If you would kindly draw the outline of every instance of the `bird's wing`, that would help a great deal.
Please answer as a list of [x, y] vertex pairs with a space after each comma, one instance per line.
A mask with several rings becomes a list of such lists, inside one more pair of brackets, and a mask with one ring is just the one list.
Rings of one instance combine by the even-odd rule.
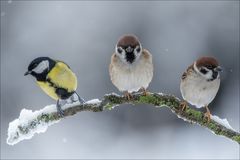
[[56, 60], [56, 63], [62, 63], [66, 65], [69, 69], [71, 69], [69, 65], [68, 66], [65, 62], [58, 60]]
[[142, 53], [145, 59], [152, 61], [152, 56], [150, 52], [146, 49], [145, 50], [144, 48]]
[[57, 62], [53, 69], [48, 73], [47, 78], [48, 79], [53, 83], [56, 87], [65, 89], [69, 92], [72, 92], [76, 90], [77, 86], [77, 79], [76, 75], [72, 72], [68, 65], [67, 66], [64, 62], [58, 61]]
[[183, 80], [186, 79], [187, 75], [191, 72], [192, 72], [194, 68], [193, 69], [193, 65], [194, 64], [190, 65], [187, 69], [182, 75], [181, 79]]

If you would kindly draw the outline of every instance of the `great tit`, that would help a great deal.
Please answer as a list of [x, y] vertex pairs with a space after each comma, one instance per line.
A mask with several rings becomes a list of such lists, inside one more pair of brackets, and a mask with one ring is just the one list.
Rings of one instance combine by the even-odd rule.
[[28, 67], [28, 71], [24, 74], [25, 76], [30, 74], [31, 75], [36, 78], [36, 81], [40, 88], [48, 95], [55, 100], [57, 100], [57, 110], [60, 115], [60, 116], [64, 116], [64, 112], [61, 108], [62, 104], [62, 101], [66, 103], [69, 98], [72, 102], [76, 101], [75, 99], [75, 95], [77, 96], [80, 103], [83, 104], [85, 101], [76, 93], [77, 85], [77, 78], [68, 65], [62, 61], [54, 60], [48, 57], [38, 57], [31, 62]]

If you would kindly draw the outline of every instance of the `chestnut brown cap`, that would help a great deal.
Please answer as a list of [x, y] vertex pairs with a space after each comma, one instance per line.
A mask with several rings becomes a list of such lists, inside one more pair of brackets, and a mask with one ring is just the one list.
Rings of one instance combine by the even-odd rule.
[[203, 67], [207, 67], [208, 69], [208, 67], [215, 68], [219, 66], [219, 64], [217, 60], [213, 57], [203, 57], [199, 58], [196, 62], [196, 66], [199, 68], [203, 66]]
[[129, 46], [136, 47], [138, 45], [140, 45], [140, 43], [138, 39], [135, 35], [131, 34], [127, 34], [129, 35], [124, 35], [118, 40], [117, 47], [122, 46], [120, 47], [125, 47]]

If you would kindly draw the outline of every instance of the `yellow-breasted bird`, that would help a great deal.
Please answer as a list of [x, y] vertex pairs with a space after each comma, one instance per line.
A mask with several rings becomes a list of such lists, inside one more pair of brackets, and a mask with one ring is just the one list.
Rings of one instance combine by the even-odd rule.
[[63, 102], [67, 102], [66, 100], [70, 99], [72, 102], [76, 101], [74, 95], [77, 95], [79, 101], [82, 105], [85, 101], [76, 93], [77, 85], [77, 78], [68, 65], [61, 61], [50, 59], [52, 58], [46, 57], [38, 57], [31, 62], [28, 67], [28, 71], [24, 74], [25, 76], [30, 74], [31, 75], [36, 78], [36, 81], [40, 88], [48, 95], [52, 98], [56, 100], [57, 100], [57, 109], [58, 113], [62, 116], [64, 115], [64, 111], [61, 109], [62, 103]]

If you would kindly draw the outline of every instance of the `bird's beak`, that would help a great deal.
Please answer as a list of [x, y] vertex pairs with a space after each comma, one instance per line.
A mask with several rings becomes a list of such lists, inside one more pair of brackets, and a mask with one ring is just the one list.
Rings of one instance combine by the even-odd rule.
[[128, 53], [132, 53], [133, 52], [133, 48], [130, 46], [129, 45], [126, 49], [127, 54]]
[[219, 66], [215, 68], [215, 71], [220, 72], [222, 72], [224, 70]]
[[25, 72], [24, 76], [31, 74], [31, 71], [26, 71], [28, 72]]

